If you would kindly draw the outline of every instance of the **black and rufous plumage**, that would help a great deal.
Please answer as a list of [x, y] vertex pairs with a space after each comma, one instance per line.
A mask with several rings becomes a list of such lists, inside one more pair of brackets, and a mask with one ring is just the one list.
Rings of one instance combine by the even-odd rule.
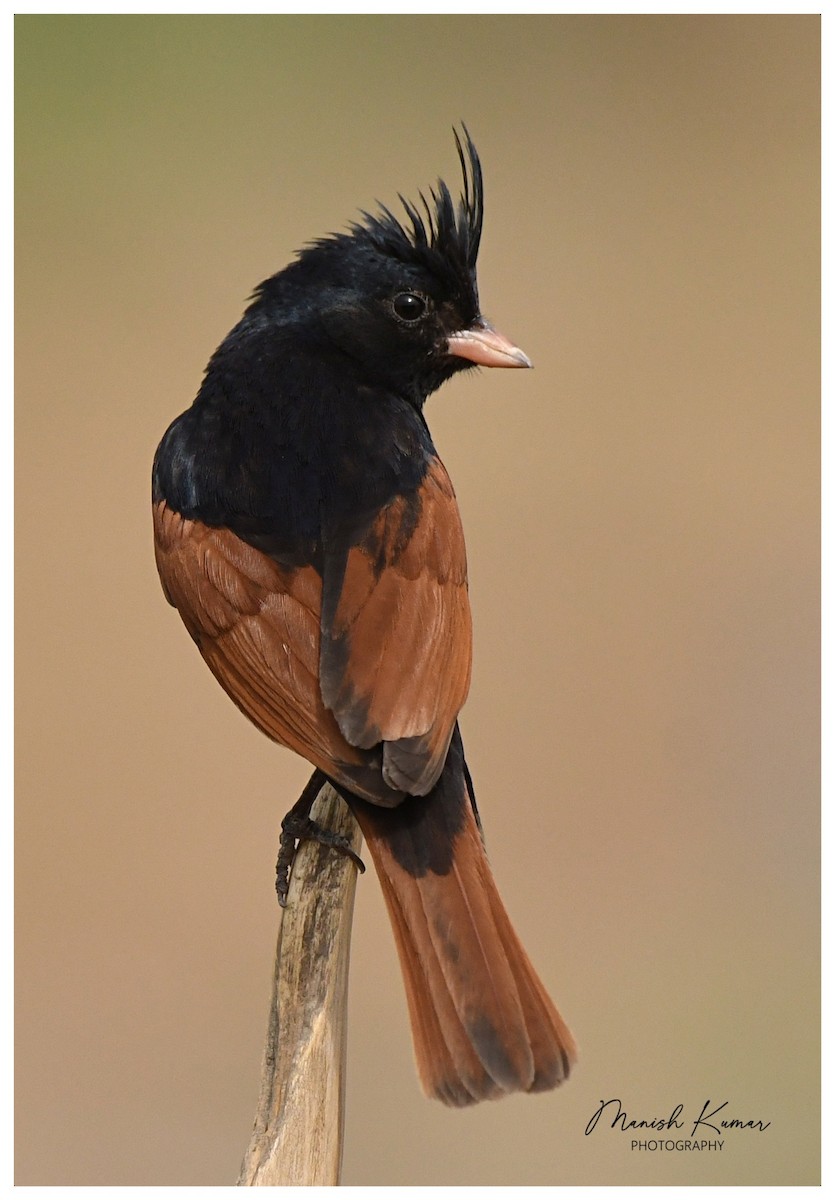
[[453, 488], [422, 415], [425, 399], [453, 374], [474, 365], [528, 367], [528, 358], [482, 318], [477, 294], [476, 262], [482, 230], [483, 196], [480, 162], [468, 135], [457, 143], [464, 176], [463, 195], [456, 205], [443, 181], [419, 209], [406, 201], [404, 222], [386, 210], [304, 249], [294, 262], [259, 286], [247, 311], [211, 359], [195, 403], [172, 424], [158, 449], [153, 472], [155, 547], [163, 587], [213, 673], [241, 710], [268, 736], [301, 754], [339, 789], [361, 826], [382, 883], [403, 969], [420, 1078], [427, 1093], [453, 1105], [556, 1086], [567, 1076], [576, 1051], [571, 1036], [543, 987], [506, 916], [483, 850], [457, 719], [471, 680], [471, 628], [464, 538]]

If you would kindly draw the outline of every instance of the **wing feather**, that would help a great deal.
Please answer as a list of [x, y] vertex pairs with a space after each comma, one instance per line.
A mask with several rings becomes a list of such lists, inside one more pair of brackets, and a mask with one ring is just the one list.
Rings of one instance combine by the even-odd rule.
[[[179, 612], [210, 668], [240, 709], [270, 737], [298, 752], [331, 777], [365, 798], [391, 807], [407, 792], [426, 795], [441, 774], [456, 719], [468, 691], [471, 667], [471, 627], [463, 534], [454, 491], [443, 466], [436, 458], [413, 496], [399, 496], [381, 510], [362, 542], [325, 556], [324, 580], [313, 566], [286, 567], [228, 530], [186, 519], [160, 501], [154, 512], [157, 563], [166, 595]], [[322, 606], [332, 579], [336, 578], [335, 604]]]
[[[321, 668], [322, 694], [348, 741], [363, 748], [384, 742], [383, 775], [389, 786], [420, 795], [429, 791], [441, 773], [456, 718], [468, 692], [471, 672], [471, 628], [464, 537], [454, 491], [443, 465], [435, 458], [414, 497], [398, 497], [380, 513], [366, 538], [347, 552], [338, 600], [332, 616], [324, 613]], [[326, 572], [340, 567], [326, 563]]]
[[346, 742], [332, 713], [324, 706], [318, 682], [322, 580], [312, 567], [285, 569], [228, 531], [183, 518], [161, 501], [154, 510], [155, 546], [158, 567], [167, 599], [177, 608], [212, 672], [240, 709], [268, 736], [302, 755], [342, 785], [373, 802], [389, 805], [399, 802], [403, 792], [393, 792], [381, 782], [381, 753], [362, 750]]

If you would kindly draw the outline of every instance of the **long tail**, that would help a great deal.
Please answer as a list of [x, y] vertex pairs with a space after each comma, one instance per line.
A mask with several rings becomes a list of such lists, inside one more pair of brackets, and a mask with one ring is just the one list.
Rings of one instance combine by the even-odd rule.
[[507, 916], [488, 865], [466, 785], [462, 744], [457, 727], [442, 776], [428, 796], [410, 798], [396, 808], [384, 809], [354, 798], [349, 799], [375, 863], [394, 931], [407, 994], [418, 1072], [425, 1093], [450, 1105], [463, 1106], [516, 1091], [533, 1092], [554, 1088], [567, 1078], [577, 1053], [573, 1038], [539, 980]]

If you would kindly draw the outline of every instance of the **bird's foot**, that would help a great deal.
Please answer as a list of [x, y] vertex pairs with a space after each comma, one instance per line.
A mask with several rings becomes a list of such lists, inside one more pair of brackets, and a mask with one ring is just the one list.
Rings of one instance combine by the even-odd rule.
[[279, 850], [276, 866], [276, 891], [281, 908], [286, 906], [291, 872], [297, 849], [302, 841], [311, 840], [327, 846], [351, 859], [362, 874], [366, 866], [353, 849], [348, 838], [325, 828], [310, 818], [309, 814], [315, 799], [327, 779], [317, 771], [308, 784], [299, 800], [282, 820]]

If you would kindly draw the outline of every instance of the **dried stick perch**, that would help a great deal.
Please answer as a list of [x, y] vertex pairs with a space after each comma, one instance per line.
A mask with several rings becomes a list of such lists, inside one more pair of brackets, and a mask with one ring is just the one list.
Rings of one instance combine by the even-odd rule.
[[[293, 867], [287, 906], [282, 912], [277, 944], [272, 996], [262, 1071], [260, 1095], [251, 1141], [243, 1160], [238, 1185], [251, 1186], [338, 1185], [343, 1144], [348, 972], [351, 928], [357, 870], [350, 858], [309, 840], [300, 845]], [[326, 783], [315, 802], [311, 815], [319, 824], [350, 839], [352, 848], [358, 853], [362, 839], [352, 815], [334, 790]]]

